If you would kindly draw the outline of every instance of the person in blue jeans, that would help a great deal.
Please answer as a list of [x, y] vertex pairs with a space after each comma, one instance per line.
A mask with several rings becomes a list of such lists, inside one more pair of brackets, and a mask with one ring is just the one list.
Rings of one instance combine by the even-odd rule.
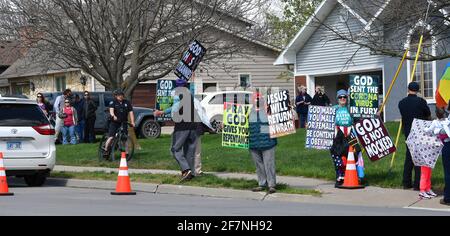
[[84, 104], [84, 100], [80, 99], [79, 95], [77, 94], [76, 93], [75, 100], [75, 101], [73, 105], [75, 109], [77, 112], [77, 120], [78, 118], [77, 124], [75, 127], [75, 131], [78, 138], [78, 142], [81, 143], [84, 141], [84, 133], [85, 121], [83, 117], [84, 117], [84, 108], [83, 110]]
[[[62, 136], [63, 134], [63, 145], [68, 145], [70, 140], [70, 144], [74, 145], [77, 144], [77, 140], [75, 132], [75, 128], [77, 124], [78, 121], [77, 112], [75, 108], [71, 106], [70, 101], [71, 100], [65, 100], [64, 105], [65, 103], [65, 107], [58, 113], [61, 114], [61, 119], [63, 119]], [[69, 140], [68, 138], [69, 135]]]

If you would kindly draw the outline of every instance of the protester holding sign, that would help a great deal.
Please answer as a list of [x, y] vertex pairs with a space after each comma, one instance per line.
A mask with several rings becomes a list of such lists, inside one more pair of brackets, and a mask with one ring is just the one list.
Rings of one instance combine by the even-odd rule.
[[264, 110], [265, 106], [265, 101], [260, 93], [258, 92], [254, 95], [252, 111], [250, 115], [249, 138], [250, 152], [255, 163], [256, 167], [256, 171], [258, 178], [259, 187], [252, 190], [256, 192], [264, 191], [267, 187], [269, 193], [272, 194], [276, 192], [276, 179], [275, 156], [275, 148], [277, 144], [277, 140], [270, 137], [268, 118]]
[[187, 88], [187, 81], [179, 79], [176, 82], [177, 89], [174, 95], [174, 105], [164, 111], [155, 111], [155, 116], [161, 116], [165, 114], [172, 114], [173, 120], [175, 123], [174, 131], [172, 135], [172, 146], [171, 150], [182, 171], [182, 181], [187, 181], [195, 177], [195, 152], [199, 135], [198, 130], [200, 123], [200, 119], [194, 105], [195, 102], [193, 96]]
[[[349, 145], [353, 145], [355, 144], [350, 144], [349, 140], [355, 141], [352, 133], [353, 131], [353, 120], [348, 109], [348, 94], [346, 90], [341, 90], [337, 92], [337, 97], [339, 101], [337, 106], [333, 107], [336, 111], [335, 125], [336, 125], [335, 137], [332, 148], [330, 149], [331, 155], [335, 165], [336, 173], [336, 187], [342, 186], [344, 182], [345, 178], [345, 174], [348, 154], [349, 150]], [[362, 178], [364, 177], [363, 169], [364, 165], [361, 154], [355, 154], [355, 158], [357, 158], [357, 166], [359, 177]]]

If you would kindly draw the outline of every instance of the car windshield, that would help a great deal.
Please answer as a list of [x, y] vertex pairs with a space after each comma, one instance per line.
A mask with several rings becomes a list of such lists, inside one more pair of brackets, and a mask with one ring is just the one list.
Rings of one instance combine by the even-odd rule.
[[27, 104], [0, 104], [0, 127], [12, 126], [27, 127], [45, 125], [49, 124], [49, 121], [37, 105]]

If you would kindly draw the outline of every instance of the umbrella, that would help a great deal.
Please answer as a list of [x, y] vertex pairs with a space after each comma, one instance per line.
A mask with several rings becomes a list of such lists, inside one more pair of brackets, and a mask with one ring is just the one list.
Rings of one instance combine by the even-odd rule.
[[413, 161], [416, 166], [422, 166], [429, 167], [434, 169], [443, 148], [443, 143], [434, 135], [430, 133], [426, 133], [425, 129], [430, 127], [432, 123], [431, 121], [427, 121], [415, 119], [412, 127], [411, 132], [406, 142], [411, 153]]
[[447, 107], [449, 105], [448, 103], [450, 99], [450, 62], [447, 66], [443, 76], [439, 84], [439, 86], [436, 92], [436, 102], [438, 107], [443, 108]]

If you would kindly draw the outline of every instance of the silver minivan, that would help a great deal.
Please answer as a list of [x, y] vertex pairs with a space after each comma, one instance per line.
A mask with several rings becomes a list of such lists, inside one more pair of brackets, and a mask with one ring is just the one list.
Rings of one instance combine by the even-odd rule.
[[47, 118], [41, 110], [35, 101], [17, 98], [8, 98], [0, 97], [0, 152], [3, 153], [7, 176], [23, 177], [28, 186], [42, 186], [53, 169], [56, 161], [56, 148], [54, 142], [55, 131]]

